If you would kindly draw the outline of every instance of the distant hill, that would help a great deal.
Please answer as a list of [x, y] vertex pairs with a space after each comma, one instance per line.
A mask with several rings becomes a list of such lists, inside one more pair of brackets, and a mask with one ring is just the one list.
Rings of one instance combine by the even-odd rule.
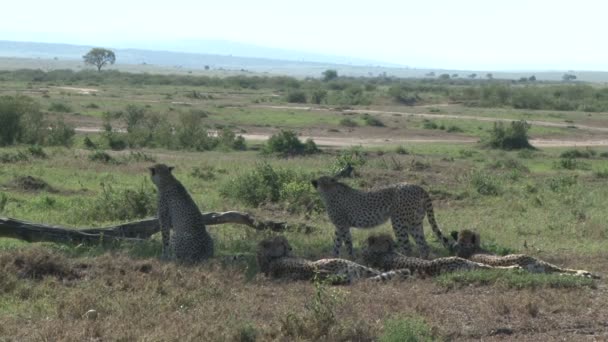
[[[488, 73], [492, 73], [495, 78], [514, 79], [535, 75], [538, 80], [560, 80], [565, 71], [518, 71], [508, 72], [500, 71], [421, 69], [387, 65], [383, 63], [356, 59], [350, 59], [351, 63], [363, 63], [361, 64], [332, 63], [324, 61], [291, 60], [299, 53], [287, 50], [254, 47], [249, 53], [253, 55], [263, 55], [267, 53], [274, 58], [262, 58], [258, 56], [242, 56], [207, 53], [182, 52], [124, 48], [113, 48], [117, 57], [117, 64], [108, 68], [135, 72], [192, 73], [206, 73], [212, 74], [240, 72], [277, 74], [298, 77], [320, 77], [323, 70], [336, 69], [340, 75], [362, 77], [385, 75], [389, 76], [421, 78], [433, 71], [437, 75], [445, 73], [452, 75], [457, 74], [462, 78], [474, 73], [483, 78]], [[31, 68], [51, 69], [66, 68], [79, 69], [83, 67], [82, 58], [93, 46], [50, 43], [20, 42], [0, 40], [0, 69]], [[608, 82], [608, 72], [580, 71], [567, 71], [577, 76], [577, 80], [593, 82]], [[166, 45], [167, 49], [180, 49], [194, 51], [203, 50], [203, 45], [195, 41], [177, 41], [174, 46]], [[337, 60], [349, 60], [347, 57], [340, 57], [301, 53], [302, 58]], [[237, 43], [233, 49], [240, 54], [246, 54], [250, 45]], [[216, 43], [214, 51], [226, 51], [231, 45], [225, 42]], [[139, 45], [145, 48], [145, 42]], [[207, 73], [206, 67], [210, 69]]]

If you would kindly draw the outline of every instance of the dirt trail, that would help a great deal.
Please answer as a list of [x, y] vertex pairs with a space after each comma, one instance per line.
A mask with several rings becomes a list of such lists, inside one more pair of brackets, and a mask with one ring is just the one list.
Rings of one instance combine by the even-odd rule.
[[[422, 137], [400, 138], [378, 138], [353, 136], [347, 137], [325, 137], [304, 135], [299, 138], [304, 139], [312, 138], [319, 146], [343, 147], [354, 146], [375, 147], [389, 145], [395, 145], [411, 143], [459, 143], [470, 144], [478, 142], [478, 139], [472, 138], [434, 138]], [[531, 139], [530, 141], [533, 146], [540, 147], [598, 146], [608, 146], [608, 139], [602, 140], [568, 140], [546, 139]], [[263, 141], [268, 140], [271, 134], [241, 134], [246, 140]], [[99, 133], [104, 131], [101, 127], [77, 127], [76, 131], [82, 133]], [[122, 129], [115, 129], [115, 131], [122, 132], [127, 132]]]
[[[505, 122], [518, 121], [514, 119], [485, 117], [466, 115], [440, 114], [416, 113], [393, 111], [367, 110], [350, 109], [348, 110], [344, 110], [341, 112], [348, 113], [361, 114], [392, 115], [398, 114], [401, 115], [440, 119], [451, 119], [474, 120], [488, 122]], [[571, 128], [574, 126], [579, 129], [594, 131], [608, 132], [608, 127], [598, 127], [567, 123], [563, 123], [535, 120], [526, 120], [528, 123], [539, 126], [565, 128]], [[331, 111], [330, 109], [310, 107], [300, 106], [276, 106], [256, 105], [257, 108], [280, 109], [286, 109], [308, 111]]]

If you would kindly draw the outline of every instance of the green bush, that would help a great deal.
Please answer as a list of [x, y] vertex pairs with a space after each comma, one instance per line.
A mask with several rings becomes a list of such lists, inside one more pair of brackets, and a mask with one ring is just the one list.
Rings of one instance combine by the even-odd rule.
[[298, 90], [290, 90], [287, 94], [286, 101], [290, 103], [306, 103], [307, 101], [306, 93], [304, 91]]
[[320, 152], [313, 140], [309, 139], [304, 143], [301, 142], [294, 131], [288, 130], [281, 130], [280, 132], [272, 135], [268, 140], [262, 151], [263, 153], [270, 154], [274, 154], [284, 156], [290, 156], [310, 154]]
[[354, 127], [358, 126], [358, 123], [350, 118], [344, 118], [340, 120], [340, 124], [341, 126], [350, 127]]
[[527, 122], [522, 120], [522, 121], [512, 121], [509, 126], [505, 128], [505, 124], [501, 122], [494, 123], [494, 126], [490, 134], [489, 138], [485, 139], [484, 145], [493, 148], [508, 150], [519, 149], [523, 149], [527, 148], [532, 150], [533, 146], [529, 143], [528, 132], [530, 126]]
[[58, 120], [49, 124], [49, 131], [47, 137], [46, 144], [52, 146], [64, 146], [68, 147], [72, 145], [73, 141], [73, 137], [76, 135], [75, 128], [71, 125], [64, 122], [63, 118], [59, 118]]
[[327, 90], [323, 89], [316, 89], [312, 91], [311, 98], [311, 102], [315, 104], [320, 104], [326, 102], [328, 94]]
[[0, 146], [12, 145], [16, 143], [37, 144], [43, 144], [47, 127], [43, 119], [43, 115], [40, 111], [40, 107], [33, 99], [23, 96], [1, 96], [0, 101]]
[[435, 341], [435, 339], [430, 328], [426, 323], [422, 317], [395, 317], [385, 321], [383, 332], [378, 340], [381, 342], [412, 342]]
[[420, 97], [415, 93], [413, 93], [410, 86], [401, 84], [399, 85], [394, 85], [389, 88], [389, 95], [396, 101], [400, 103], [405, 105], [412, 106], [416, 104]]
[[115, 161], [114, 158], [104, 151], [98, 151], [100, 150], [96, 151], [95, 151], [88, 156], [88, 158], [90, 161], [106, 163], [110, 163]]
[[364, 114], [362, 118], [366, 125], [370, 126], [381, 127], [385, 126], [383, 122], [379, 119], [368, 114]]
[[72, 111], [72, 108], [67, 104], [59, 102], [55, 102], [50, 104], [48, 111], [55, 112], [68, 113]]
[[561, 169], [574, 170], [578, 169], [583, 170], [589, 170], [591, 169], [591, 165], [589, 163], [585, 163], [573, 158], [563, 158], [558, 161], [554, 163], [553, 167], [556, 169]]
[[333, 164], [330, 171], [331, 174], [335, 174], [349, 165], [353, 167], [360, 167], [366, 164], [367, 160], [365, 152], [359, 147], [351, 147], [351, 148], [341, 151], [340, 155], [336, 159]]
[[299, 211], [306, 211], [317, 210], [322, 207], [318, 196], [310, 184], [311, 175], [297, 172], [290, 169], [276, 168], [266, 163], [262, 163], [257, 165], [254, 169], [246, 173], [240, 175], [223, 184], [220, 188], [220, 194], [226, 198], [230, 198], [243, 203], [247, 205], [257, 207], [265, 203], [282, 203], [289, 210], [294, 212]]
[[426, 129], [438, 129], [439, 127], [435, 122], [427, 119], [424, 119], [423, 122], [423, 128]]
[[85, 208], [81, 215], [83, 215], [86, 221], [98, 222], [119, 221], [139, 219], [151, 216], [156, 214], [157, 197], [154, 188], [144, 182], [136, 189], [126, 188], [116, 189], [109, 185], [101, 184], [101, 192], [94, 200], [91, 206]]
[[572, 149], [562, 152], [560, 155], [561, 158], [573, 159], [574, 158], [591, 158], [595, 156], [596, 156], [597, 152], [594, 150], [590, 149], [586, 149], [582, 151], [577, 149]]

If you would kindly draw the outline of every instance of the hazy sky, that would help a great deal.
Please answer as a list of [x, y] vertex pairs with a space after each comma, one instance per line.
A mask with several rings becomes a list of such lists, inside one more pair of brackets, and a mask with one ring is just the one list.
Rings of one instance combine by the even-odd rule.
[[489, 70], [508, 69], [608, 70], [607, 20], [608, 0], [482, 0], [356, 1], [308, 0], [304, 1], [272, 0], [220, 0], [212, 1], [190, 0], [155, 1], [107, 0], [99, 2], [68, 0], [39, 1], [25, 0], [14, 1], [3, 1], [0, 25], [0, 39], [57, 42], [110, 46], [127, 41], [152, 41], [156, 39], [224, 39], [266, 46], [365, 58], [419, 67]]

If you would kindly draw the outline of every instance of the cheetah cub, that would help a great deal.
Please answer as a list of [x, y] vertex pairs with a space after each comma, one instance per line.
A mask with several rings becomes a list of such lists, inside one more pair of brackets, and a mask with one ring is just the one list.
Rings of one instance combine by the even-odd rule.
[[[177, 261], [185, 263], [195, 263], [212, 257], [214, 252], [214, 244], [204, 225], [201, 212], [185, 188], [172, 174], [173, 167], [162, 164], [157, 164], [149, 168], [151, 177], [158, 190], [158, 217], [161, 229], [162, 239], [162, 259], [169, 259], [172, 254]], [[173, 228], [173, 234], [170, 233]]]
[[451, 249], [452, 242], [442, 234], [435, 220], [432, 202], [428, 193], [421, 186], [403, 183], [395, 184], [367, 191], [354, 189], [332, 177], [323, 176], [310, 182], [317, 189], [326, 208], [329, 218], [335, 227], [334, 252], [335, 257], [339, 255], [341, 246], [344, 242], [347, 247], [349, 255], [353, 256], [353, 248], [350, 227], [365, 228], [371, 228], [379, 225], [390, 219], [394, 231], [402, 251], [406, 254], [410, 253], [409, 235], [413, 238], [420, 250], [421, 257], [428, 258], [429, 252], [429, 247], [425, 239], [423, 228], [423, 220], [426, 215], [433, 231], [444, 247]]
[[366, 264], [372, 267], [387, 271], [397, 269], [409, 269], [411, 273], [422, 277], [435, 276], [445, 273], [460, 271], [476, 270], [481, 269], [504, 269], [508, 270], [521, 269], [519, 266], [491, 266], [458, 257], [445, 257], [428, 260], [401, 255], [395, 249], [395, 243], [392, 237], [387, 234], [370, 235], [367, 240], [367, 247], [362, 254], [363, 259]]
[[382, 282], [397, 278], [404, 279], [408, 278], [410, 274], [409, 270], [398, 270], [386, 272], [382, 272], [356, 263], [348, 260], [335, 258], [329, 259], [323, 259], [316, 261], [310, 261], [302, 258], [296, 257], [291, 254], [292, 249], [286, 238], [282, 236], [276, 236], [276, 237], [263, 240], [259, 243], [257, 253], [257, 261], [259, 270], [267, 276], [274, 278], [278, 278], [294, 280], [311, 280], [315, 278], [327, 280], [332, 284], [337, 285], [345, 285], [361, 279], [376, 282]]
[[599, 276], [584, 270], [579, 270], [563, 268], [524, 254], [513, 254], [502, 256], [493, 255], [480, 247], [480, 237], [478, 233], [466, 229], [459, 232], [455, 231], [451, 233], [456, 242], [454, 246], [454, 250], [457, 256], [473, 261], [495, 266], [500, 266], [517, 265], [530, 272], [535, 273], [556, 273], [591, 278], [600, 278]]

